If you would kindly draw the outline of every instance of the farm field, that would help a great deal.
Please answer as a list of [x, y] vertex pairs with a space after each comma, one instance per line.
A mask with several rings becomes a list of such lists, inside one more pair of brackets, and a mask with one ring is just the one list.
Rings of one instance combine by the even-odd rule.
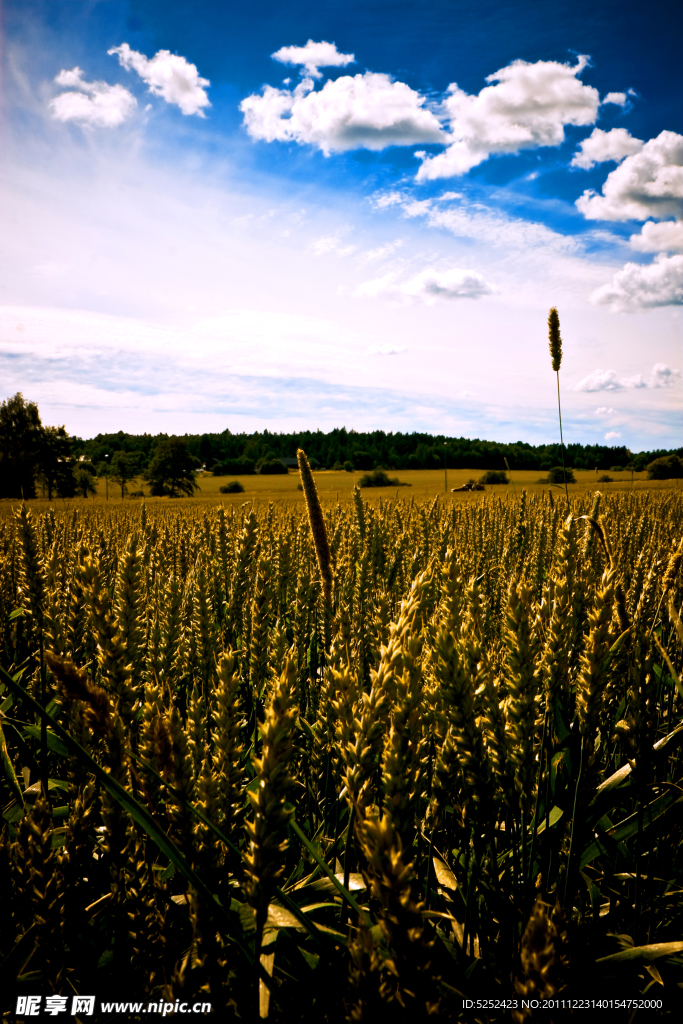
[[[144, 491], [147, 505], [206, 502], [242, 505], [244, 501], [265, 502], [283, 502], [304, 505], [304, 495], [298, 488], [299, 474], [291, 471], [285, 475], [248, 475], [236, 477], [218, 477], [200, 472], [197, 477], [198, 489], [192, 498], [153, 498], [149, 496], [149, 485], [143, 478], [136, 478], [129, 482], [125, 502], [140, 501], [130, 497], [131, 492]], [[445, 496], [444, 470], [391, 470], [387, 475], [411, 486], [362, 489], [364, 501], [376, 502], [387, 497], [422, 501]], [[682, 487], [679, 480], [649, 481], [645, 472], [635, 473], [632, 481], [630, 472], [610, 473], [613, 481], [609, 483], [597, 482], [595, 470], [575, 470], [576, 483], [568, 485], [570, 496], [599, 490], [604, 494], [634, 490], [675, 491]], [[350, 500], [361, 473], [323, 471], [313, 473], [321, 502]], [[564, 493], [564, 486], [539, 483], [544, 471], [511, 471], [509, 485], [487, 485], [485, 493], [499, 496], [519, 494], [523, 488], [530, 494], [552, 491], [556, 494]], [[461, 486], [467, 481], [481, 478], [483, 470], [451, 469], [448, 473], [448, 501], [459, 502], [480, 501], [482, 492], [451, 494], [451, 488]], [[30, 504], [38, 508], [87, 506], [106, 500], [107, 488], [103, 478], [96, 480], [97, 492], [94, 498], [55, 499], [51, 502], [44, 498], [33, 499]], [[244, 493], [221, 494], [219, 488], [232, 480], [238, 480], [244, 488]], [[121, 502], [120, 488], [110, 480], [108, 490], [108, 503]], [[16, 505], [16, 501], [0, 500], [0, 514]]]
[[[577, 471], [568, 509], [563, 489], [535, 484], [539, 473], [511, 473], [515, 484], [443, 499], [443, 472], [395, 472], [406, 488], [352, 491], [359, 474], [315, 473], [322, 508], [296, 488], [299, 476], [242, 477], [245, 494], [219, 495], [222, 478], [202, 477], [195, 498], [132, 500], [93, 500], [4, 502], [0, 523], [0, 685], [1, 801], [0, 979], [7, 1010], [19, 995], [89, 992], [119, 1000], [208, 1002], [224, 1019], [285, 1021], [533, 1020], [522, 999], [585, 998], [643, 1001], [639, 1019], [680, 1018], [683, 1007], [683, 824], [682, 820], [683, 656], [683, 496], [675, 481], [655, 484], [620, 473], [596, 495], [595, 473]], [[486, 997], [493, 1005], [467, 1013], [462, 1000]], [[624, 1003], [612, 1019], [630, 1021], [638, 1002]], [[482, 471], [450, 471], [449, 488]]]

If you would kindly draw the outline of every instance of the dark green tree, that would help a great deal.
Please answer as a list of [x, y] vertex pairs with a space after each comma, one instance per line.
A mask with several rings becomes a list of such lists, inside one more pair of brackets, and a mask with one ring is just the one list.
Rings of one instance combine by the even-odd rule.
[[73, 474], [76, 494], [86, 498], [90, 495], [94, 496], [97, 492], [96, 484], [94, 474], [84, 467], [79, 465], [74, 470]]
[[180, 494], [191, 496], [198, 487], [195, 478], [195, 470], [199, 461], [191, 454], [185, 441], [181, 437], [173, 436], [160, 441], [155, 448], [150, 462], [147, 468], [146, 477], [150, 481], [152, 495], [176, 497]]
[[43, 430], [37, 405], [24, 399], [20, 392], [0, 404], [0, 498], [34, 498], [36, 494], [35, 487], [35, 479], [39, 464], [42, 435]]
[[63, 426], [42, 428], [40, 439], [38, 469], [40, 482], [50, 501], [55, 493], [61, 498], [73, 497], [75, 493], [75, 484], [71, 448], [71, 439]]
[[135, 477], [139, 471], [139, 459], [135, 456], [137, 455], [122, 451], [118, 451], [112, 456], [109, 474], [110, 478], [121, 487], [121, 498], [123, 499], [127, 490], [127, 483]]
[[679, 456], [672, 454], [672, 455], [661, 457], [654, 460], [647, 465], [648, 478], [656, 480], [675, 479], [683, 478], [683, 461]]

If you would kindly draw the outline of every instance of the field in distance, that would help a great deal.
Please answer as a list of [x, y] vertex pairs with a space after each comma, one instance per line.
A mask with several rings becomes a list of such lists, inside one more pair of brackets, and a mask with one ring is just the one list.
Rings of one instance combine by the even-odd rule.
[[[251, 475], [218, 477], [200, 472], [197, 477], [199, 489], [192, 498], [177, 498], [174, 502], [241, 503], [248, 500], [259, 502], [285, 502], [303, 503], [303, 493], [297, 488], [299, 477], [298, 471], [291, 471], [286, 475]], [[407, 486], [362, 489], [364, 500], [376, 500], [396, 497], [423, 501], [445, 493], [444, 470], [396, 470], [386, 474]], [[325, 470], [313, 474], [322, 501], [350, 500], [354, 486], [364, 474]], [[557, 494], [564, 493], [564, 486], [538, 482], [545, 475], [543, 470], [514, 470], [509, 474], [510, 483], [506, 485], [487, 485], [484, 494], [502, 495], [525, 489], [530, 493], [550, 489]], [[577, 482], [569, 485], [570, 495], [599, 489], [604, 493], [632, 489], [631, 471], [609, 472], [612, 482], [599, 482], [595, 470], [573, 470]], [[451, 493], [451, 488], [459, 487], [470, 480], [478, 480], [484, 471], [480, 469], [448, 469], [448, 499], [454, 501], [479, 501], [483, 492]], [[650, 481], [644, 471], [633, 475], [633, 487], [637, 490], [674, 490], [682, 485], [678, 480]], [[149, 498], [149, 482], [139, 478], [129, 481], [125, 502], [130, 503], [132, 492], [143, 491], [147, 502], [168, 502], [169, 498]], [[94, 499], [65, 499], [70, 506], [106, 500], [106, 481], [100, 477], [97, 481], [97, 494]], [[235, 479], [239, 480], [245, 491], [235, 494], [220, 494], [220, 487]], [[108, 501], [121, 502], [120, 487], [110, 480], [108, 488]], [[47, 499], [39, 498], [30, 501], [32, 505], [50, 504]], [[0, 505], [15, 505], [17, 500], [4, 499]], [[51, 504], [62, 505], [63, 499], [54, 498]]]

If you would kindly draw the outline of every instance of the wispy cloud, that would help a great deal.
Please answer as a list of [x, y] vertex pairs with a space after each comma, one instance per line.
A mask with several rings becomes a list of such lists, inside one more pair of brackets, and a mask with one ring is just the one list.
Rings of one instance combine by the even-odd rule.
[[455, 268], [440, 271], [433, 268], [427, 268], [404, 282], [397, 281], [393, 272], [358, 286], [356, 294], [363, 297], [375, 298], [383, 295], [388, 296], [422, 301], [430, 305], [439, 300], [474, 299], [493, 294], [496, 290], [478, 271]]

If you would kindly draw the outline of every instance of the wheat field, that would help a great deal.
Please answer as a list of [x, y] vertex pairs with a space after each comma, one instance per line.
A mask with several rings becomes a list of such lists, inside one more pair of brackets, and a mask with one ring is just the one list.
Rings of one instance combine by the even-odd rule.
[[[96, 992], [121, 999], [206, 1000], [223, 1019], [296, 1021], [536, 1020], [527, 1002], [575, 997], [661, 1001], [660, 1013], [680, 1020], [683, 976], [682, 707], [683, 494], [673, 489], [569, 492], [507, 488], [457, 501], [406, 488], [395, 495], [317, 492], [303, 459], [304, 491], [292, 502], [225, 501], [72, 503], [70, 508], [4, 506], [0, 521], [2, 831], [0, 841], [0, 990], [10, 1010], [18, 993]], [[484, 998], [490, 1007], [463, 1010], [464, 1001]]]

